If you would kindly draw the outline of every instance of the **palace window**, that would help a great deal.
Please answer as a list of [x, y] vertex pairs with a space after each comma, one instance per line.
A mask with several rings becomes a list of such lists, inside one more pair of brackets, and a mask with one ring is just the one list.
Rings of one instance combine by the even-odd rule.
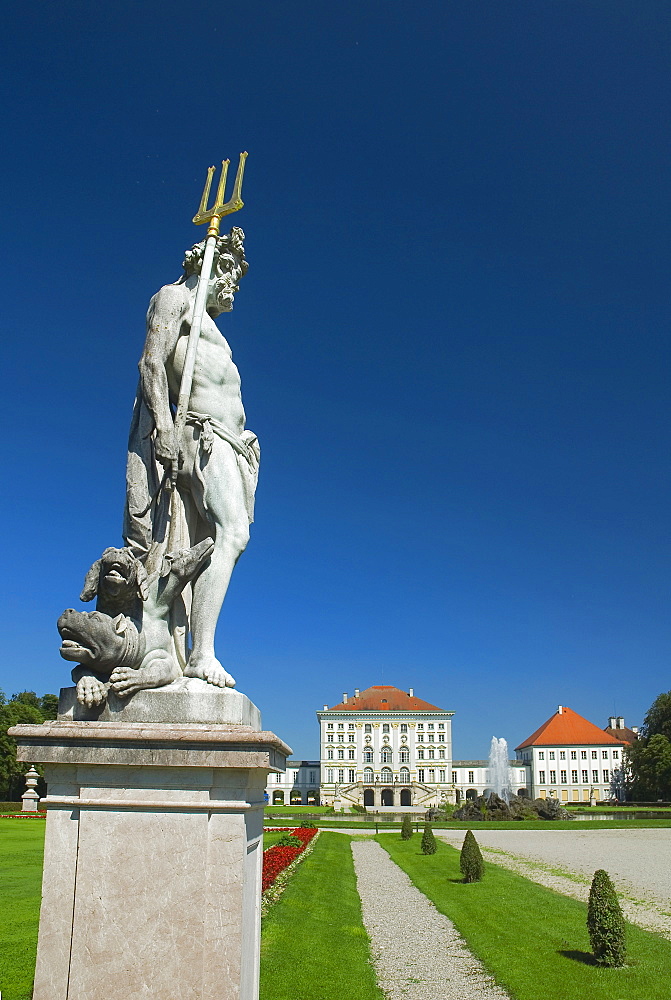
[[424, 740], [424, 734], [418, 732], [417, 735], [416, 740], [417, 738], [417, 742], [423, 742]]
[[425, 775], [424, 769], [420, 768], [419, 770], [418, 768], [418, 781], [422, 783], [423, 783], [425, 779], [424, 775]]
[[439, 759], [445, 759], [445, 750], [441, 748], [440, 750], [439, 748]]
[[439, 778], [440, 782], [444, 783], [446, 780], [446, 774], [445, 770], [440, 770], [439, 773]]
[[619, 758], [619, 752], [618, 750], [614, 750], [612, 753], [613, 758], [614, 760], [618, 760]]
[[598, 781], [598, 771], [593, 769], [592, 774], [592, 779], [593, 783], [597, 783]]
[[429, 730], [433, 730], [434, 728], [434, 724], [430, 723], [429, 723], [427, 727]]
[[425, 750], [421, 749], [417, 751], [417, 759], [420, 760], [424, 760], [424, 751]]
[[571, 760], [576, 760], [577, 758], [577, 752], [575, 751], [571, 751]]
[[340, 730], [344, 729], [344, 725], [343, 723], [339, 723], [338, 725], [338, 729]]
[[445, 734], [443, 733], [439, 733], [438, 736], [438, 742], [445, 742]]
[[609, 777], [609, 770], [605, 769], [603, 771], [603, 782], [607, 782], [610, 780]]
[[348, 740], [348, 741], [352, 743], [355, 742], [355, 734], [353, 733], [349, 733]]
[[432, 760], [435, 759], [435, 752], [433, 749], [429, 749], [428, 752], [428, 759]]
[[549, 760], [555, 760], [555, 753], [554, 751], [550, 751], [549, 754]]
[[399, 779], [401, 783], [406, 784], [410, 784], [410, 774], [409, 769], [405, 767], [401, 767], [399, 774]]
[[329, 733], [327, 736], [327, 742], [331, 742], [331, 744], [334, 740], [334, 737], [332, 733]]
[[581, 779], [582, 783], [588, 783], [589, 778], [588, 777], [588, 771], [584, 769], [581, 772]]
[[556, 771], [551, 769], [549, 773], [550, 777], [550, 783], [555, 785], [556, 781]]
[[334, 753], [333, 749], [328, 749], [327, 752], [327, 759], [332, 760], [334, 757]]
[[572, 770], [571, 773], [571, 782], [575, 785], [578, 781], [578, 771], [576, 770]]
[[381, 750], [381, 759], [382, 763], [392, 763], [393, 759], [392, 751], [390, 748], [386, 747]]
[[598, 755], [598, 752], [595, 750], [594, 749], [591, 753], [592, 760], [593, 759], [597, 759]]
[[408, 747], [402, 747], [399, 752], [399, 763], [409, 763], [410, 759], [410, 753]]
[[364, 728], [365, 733], [371, 733], [372, 731], [372, 725], [370, 724], [366, 724], [365, 723]]
[[348, 725], [348, 729], [352, 730], [355, 729], [355, 724], [353, 723], [351, 723]]
[[424, 724], [422, 723], [418, 723], [417, 726], [418, 729], [422, 729], [424, 728]]
[[383, 724], [382, 729], [383, 733], [388, 733], [390, 732], [390, 728], [389, 724]]
[[468, 782], [473, 784], [474, 780], [474, 771], [470, 770], [468, 773]]
[[539, 774], [539, 783], [541, 784], [545, 784], [545, 771], [540, 769]]
[[381, 781], [384, 783], [392, 783], [392, 771], [388, 768], [384, 767], [381, 771]]
[[607, 750], [603, 750], [602, 753], [602, 758], [604, 759], [608, 759], [608, 752]]
[[348, 772], [348, 779], [350, 783], [354, 783], [355, 782], [356, 774], [355, 769], [349, 769]]
[[373, 763], [373, 753], [372, 749], [366, 748], [363, 753], [363, 759], [364, 763]]
[[353, 749], [349, 749], [348, 752], [348, 759], [350, 760], [354, 760], [355, 758], [355, 750]]
[[566, 755], [565, 751], [560, 751], [559, 758], [560, 756], [560, 760], [564, 760], [566, 759]]
[[327, 768], [327, 782], [329, 783], [333, 783], [333, 777], [334, 773], [333, 769], [329, 768], [328, 770]]
[[340, 749], [338, 749], [338, 758], [339, 760], [343, 760], [344, 758], [344, 750]]
[[338, 782], [340, 783], [344, 782], [344, 769], [339, 769], [338, 772]]
[[538, 753], [538, 758], [539, 760], [543, 760], [545, 759], [543, 750]]
[[428, 779], [430, 783], [434, 783], [435, 781], [435, 770], [433, 769], [429, 769], [428, 774]]
[[581, 758], [582, 760], [586, 760], [587, 758], [587, 751], [585, 750], [581, 750]]
[[566, 784], [567, 782], [567, 771], [565, 770], [561, 770], [560, 773], [560, 780], [562, 784]]
[[333, 728], [333, 723], [328, 723], [327, 725], [327, 729], [332, 730]]
[[408, 727], [406, 723], [401, 723], [400, 726], [400, 732], [403, 733], [407, 733], [408, 729]]
[[340, 743], [344, 742], [344, 733], [338, 733], [338, 742]]
[[438, 729], [441, 730], [445, 729], [444, 728], [444, 724], [443, 723], [439, 723], [438, 725]]
[[309, 778], [310, 784], [314, 784], [315, 782], [315, 774], [314, 770], [309, 772], [310, 777]]
[[457, 782], [458, 778], [457, 773], [456, 771], [452, 771], [452, 782], [455, 783]]
[[372, 768], [368, 767], [364, 769], [363, 775], [363, 779], [364, 783], [368, 784], [372, 784], [374, 780], [373, 772]]

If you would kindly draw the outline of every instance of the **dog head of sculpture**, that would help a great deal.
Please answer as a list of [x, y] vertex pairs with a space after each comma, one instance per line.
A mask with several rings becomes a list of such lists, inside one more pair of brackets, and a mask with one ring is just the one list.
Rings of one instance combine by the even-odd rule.
[[98, 595], [99, 604], [113, 604], [119, 608], [123, 605], [131, 607], [137, 599], [146, 600], [148, 593], [148, 580], [144, 565], [127, 547], [121, 548], [108, 547], [88, 570], [80, 600], [88, 602]]
[[117, 666], [137, 666], [142, 660], [144, 641], [133, 621], [126, 616], [120, 614], [113, 618], [99, 611], [85, 612], [68, 609], [58, 618], [57, 626], [62, 640], [60, 653], [63, 658], [93, 669], [98, 672], [108, 674]]

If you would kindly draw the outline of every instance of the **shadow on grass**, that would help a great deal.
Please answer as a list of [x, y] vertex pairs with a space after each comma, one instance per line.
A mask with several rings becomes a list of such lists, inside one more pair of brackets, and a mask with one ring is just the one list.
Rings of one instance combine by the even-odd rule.
[[593, 954], [578, 950], [559, 950], [558, 953], [562, 956], [586, 965], [595, 966], [598, 964]]

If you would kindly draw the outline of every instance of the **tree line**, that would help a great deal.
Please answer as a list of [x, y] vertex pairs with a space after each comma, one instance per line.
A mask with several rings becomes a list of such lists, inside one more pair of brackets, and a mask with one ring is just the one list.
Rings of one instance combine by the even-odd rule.
[[671, 691], [658, 695], [645, 716], [638, 741], [627, 747], [625, 754], [625, 773], [624, 777], [627, 799], [639, 802], [662, 800], [671, 801]]
[[8, 699], [0, 689], [0, 801], [18, 801], [25, 790], [25, 774], [30, 764], [17, 761], [15, 740], [7, 734], [7, 730], [14, 725], [23, 724], [39, 724], [47, 720], [56, 719], [58, 710], [58, 695], [48, 693], [38, 697], [35, 692], [29, 691], [18, 692]]

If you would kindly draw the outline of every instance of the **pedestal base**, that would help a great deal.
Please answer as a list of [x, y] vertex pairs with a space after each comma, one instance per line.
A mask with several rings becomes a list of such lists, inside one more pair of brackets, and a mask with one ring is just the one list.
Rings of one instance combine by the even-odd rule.
[[167, 725], [161, 722], [94, 722], [65, 720], [38, 726], [16, 726], [11, 732], [18, 739], [20, 760], [44, 763], [49, 795], [41, 801], [48, 809], [43, 884], [34, 1000], [257, 1000], [258, 966], [264, 792], [268, 770], [283, 770], [289, 748], [272, 734], [237, 725]]

